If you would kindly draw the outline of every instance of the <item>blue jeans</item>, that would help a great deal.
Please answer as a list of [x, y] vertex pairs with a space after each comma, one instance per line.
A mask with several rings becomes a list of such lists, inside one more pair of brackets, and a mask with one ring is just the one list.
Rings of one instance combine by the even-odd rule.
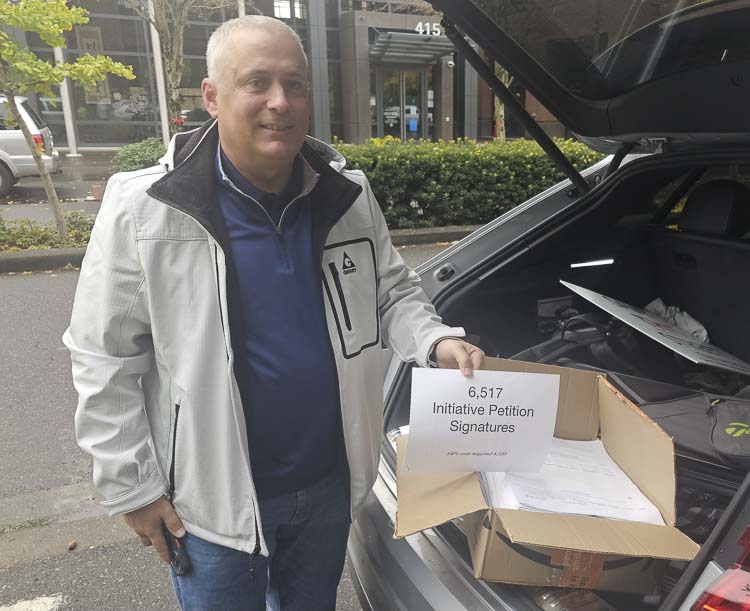
[[342, 477], [331, 475], [310, 487], [291, 494], [260, 500], [260, 511], [264, 535], [269, 551], [269, 557], [255, 556], [206, 541], [188, 533], [184, 540], [185, 548], [192, 562], [193, 570], [189, 575], [181, 577], [172, 574], [172, 581], [181, 608], [186, 611], [220, 610], [277, 611], [334, 611], [337, 589], [343, 569], [350, 524], [348, 493]]

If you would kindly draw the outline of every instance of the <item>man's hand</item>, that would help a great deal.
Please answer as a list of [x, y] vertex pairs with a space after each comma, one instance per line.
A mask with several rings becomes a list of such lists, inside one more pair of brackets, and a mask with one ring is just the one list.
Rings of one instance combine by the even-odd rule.
[[126, 524], [135, 531], [144, 547], [153, 545], [162, 560], [168, 563], [170, 559], [166, 541], [162, 531], [162, 522], [174, 536], [180, 538], [186, 535], [185, 530], [170, 501], [165, 496], [137, 510], [124, 514]]
[[435, 357], [439, 368], [458, 368], [464, 376], [468, 377], [472, 375], [474, 369], [480, 369], [483, 367], [485, 354], [481, 349], [462, 340], [448, 338], [438, 341], [435, 350]]

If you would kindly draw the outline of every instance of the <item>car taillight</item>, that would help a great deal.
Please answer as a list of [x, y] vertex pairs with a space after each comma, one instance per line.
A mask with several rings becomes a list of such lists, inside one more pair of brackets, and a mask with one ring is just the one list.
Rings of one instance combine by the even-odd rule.
[[738, 542], [741, 549], [740, 556], [730, 569], [725, 572], [712, 582], [691, 608], [691, 611], [750, 611], [750, 526], [748, 524]]
[[43, 155], [45, 152], [45, 145], [43, 136], [40, 134], [33, 134], [32, 136], [38, 153]]

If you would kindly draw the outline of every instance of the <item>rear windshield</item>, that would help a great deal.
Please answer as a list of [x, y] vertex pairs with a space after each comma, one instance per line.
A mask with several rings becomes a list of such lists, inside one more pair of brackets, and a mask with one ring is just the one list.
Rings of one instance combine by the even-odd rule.
[[36, 126], [36, 127], [40, 129], [45, 127], [45, 123], [37, 113], [30, 105], [27, 101], [22, 101], [21, 105], [31, 118]]
[[743, 0], [471, 0], [569, 91], [587, 99], [606, 99], [620, 94], [646, 82], [707, 65], [750, 59], [750, 6]]

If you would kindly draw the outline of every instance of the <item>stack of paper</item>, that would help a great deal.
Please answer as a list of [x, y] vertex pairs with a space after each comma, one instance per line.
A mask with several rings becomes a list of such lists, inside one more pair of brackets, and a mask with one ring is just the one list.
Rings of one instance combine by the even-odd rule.
[[483, 473], [481, 478], [486, 500], [492, 507], [587, 515], [664, 525], [660, 512], [619, 467], [609, 455], [600, 440], [588, 441], [573, 441], [554, 438], [551, 448], [539, 473]]

